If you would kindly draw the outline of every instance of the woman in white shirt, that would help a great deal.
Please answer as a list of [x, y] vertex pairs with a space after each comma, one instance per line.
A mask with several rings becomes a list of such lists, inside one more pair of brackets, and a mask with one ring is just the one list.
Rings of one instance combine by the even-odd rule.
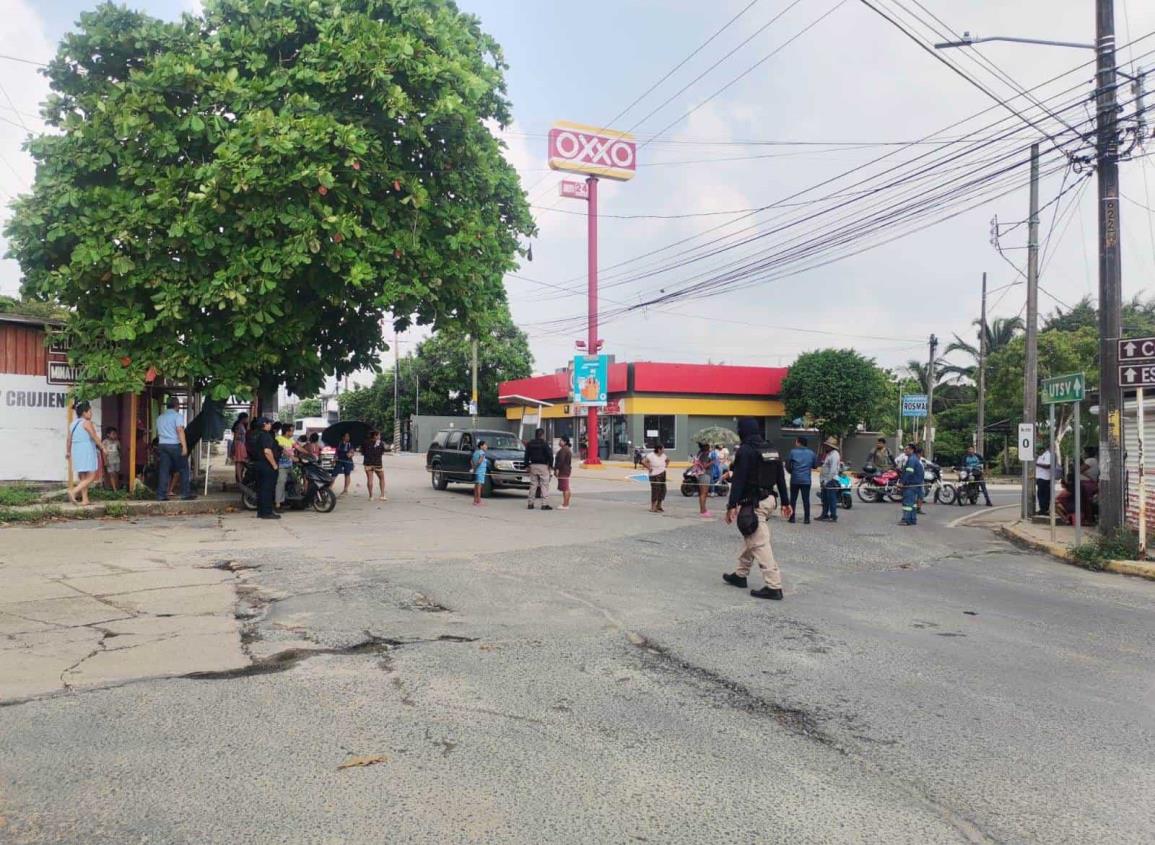
[[666, 495], [666, 473], [669, 461], [662, 444], [658, 443], [651, 452], [644, 457], [643, 462], [648, 471], [651, 490], [651, 512], [664, 512], [662, 505]]

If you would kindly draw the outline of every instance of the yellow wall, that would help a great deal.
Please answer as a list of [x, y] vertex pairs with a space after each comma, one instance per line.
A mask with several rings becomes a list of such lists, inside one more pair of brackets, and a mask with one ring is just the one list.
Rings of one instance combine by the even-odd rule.
[[[622, 414], [659, 414], [676, 415], [782, 417], [785, 412], [783, 403], [777, 400], [710, 398], [682, 396], [647, 396], [643, 397], [630, 397], [620, 400]], [[542, 409], [542, 419], [554, 419], [567, 417], [564, 403]], [[511, 407], [506, 410], [506, 419], [521, 420], [524, 410], [520, 407]]]

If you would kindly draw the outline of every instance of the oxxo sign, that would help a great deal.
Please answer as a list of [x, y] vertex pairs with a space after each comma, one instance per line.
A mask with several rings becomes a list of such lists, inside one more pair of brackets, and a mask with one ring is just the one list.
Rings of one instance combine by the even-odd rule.
[[580, 173], [622, 181], [627, 181], [633, 178], [636, 172], [636, 143], [633, 135], [615, 130], [589, 126], [563, 121], [555, 123], [549, 134], [549, 165], [551, 169]]

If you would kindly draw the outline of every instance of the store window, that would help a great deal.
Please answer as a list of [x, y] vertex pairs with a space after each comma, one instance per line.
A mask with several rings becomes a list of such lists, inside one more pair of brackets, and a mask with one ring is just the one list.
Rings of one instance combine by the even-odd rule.
[[643, 419], [644, 437], [645, 446], [651, 448], [659, 442], [667, 449], [673, 449], [675, 445], [675, 415], [645, 415]]
[[627, 418], [623, 416], [612, 416], [613, 424], [613, 453], [617, 455], [628, 455], [630, 451], [628, 432]]

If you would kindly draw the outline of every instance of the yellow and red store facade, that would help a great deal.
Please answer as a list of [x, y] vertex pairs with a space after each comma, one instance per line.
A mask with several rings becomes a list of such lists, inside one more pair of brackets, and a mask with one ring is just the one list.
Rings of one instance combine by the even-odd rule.
[[[766, 435], [772, 437], [779, 431], [784, 412], [779, 393], [788, 368], [636, 362], [610, 364], [608, 404], [601, 415], [599, 443], [603, 458], [629, 456], [635, 446], [661, 443], [675, 456], [687, 455], [695, 449], [694, 434], [713, 425], [735, 430], [739, 417], [753, 417], [761, 421]], [[536, 413], [531, 407], [534, 401], [551, 404], [540, 409], [541, 424], [550, 439], [568, 435], [576, 444], [584, 444], [586, 420], [571, 401], [570, 373], [564, 370], [551, 374], [501, 383], [499, 393], [503, 398], [508, 420], [521, 420], [526, 413]]]

